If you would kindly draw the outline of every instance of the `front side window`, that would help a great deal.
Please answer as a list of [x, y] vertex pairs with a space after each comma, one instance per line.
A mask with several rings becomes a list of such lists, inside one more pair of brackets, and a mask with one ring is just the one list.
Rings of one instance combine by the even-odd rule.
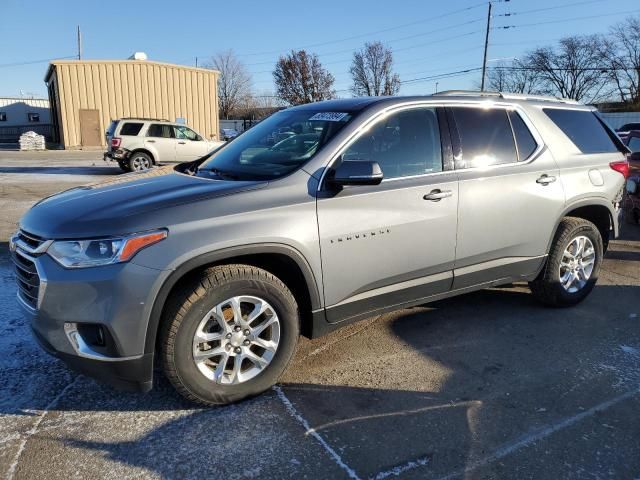
[[183, 126], [174, 126], [176, 138], [180, 139], [184, 139], [192, 141], [199, 141], [203, 139], [190, 128]]
[[456, 168], [460, 169], [469, 168], [480, 168], [489, 166], [517, 162], [517, 156], [513, 134], [506, 110], [493, 108], [454, 107], [452, 109], [459, 136], [462, 156], [461, 160], [456, 160]]
[[562, 131], [582, 153], [588, 154], [601, 153], [614, 153], [619, 151], [618, 147], [603, 125], [593, 112], [585, 110], [574, 110], [554, 108], [546, 108], [542, 110]]
[[377, 162], [381, 167], [385, 179], [420, 175], [442, 171], [443, 167], [440, 134], [436, 110], [432, 108], [414, 108], [390, 114], [376, 123], [347, 148], [342, 157], [343, 161], [365, 160]]
[[212, 157], [205, 161], [198, 170], [198, 176], [209, 176], [214, 175], [240, 179], [276, 179], [296, 170], [306, 163], [348, 123], [352, 117], [350, 113], [301, 109], [292, 109], [275, 113], [238, 137], [224, 147], [214, 153]]
[[40, 122], [40, 114], [38, 113], [28, 113], [28, 121], [34, 123]]
[[166, 138], [174, 138], [174, 134], [173, 129], [171, 125], [161, 124], [151, 124], [148, 129], [147, 133], [147, 137]]

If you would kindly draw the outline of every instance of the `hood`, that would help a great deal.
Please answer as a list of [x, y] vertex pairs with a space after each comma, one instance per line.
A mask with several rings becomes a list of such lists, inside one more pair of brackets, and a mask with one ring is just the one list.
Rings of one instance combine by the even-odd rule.
[[19, 228], [46, 239], [89, 237], [126, 234], [145, 229], [163, 227], [167, 225], [151, 225], [143, 220], [149, 212], [181, 205], [193, 203], [265, 186], [268, 182], [260, 181], [241, 181], [211, 180], [178, 173], [171, 166], [153, 169], [143, 174], [126, 174], [105, 182], [74, 188], [43, 199], [32, 207], [21, 219]]

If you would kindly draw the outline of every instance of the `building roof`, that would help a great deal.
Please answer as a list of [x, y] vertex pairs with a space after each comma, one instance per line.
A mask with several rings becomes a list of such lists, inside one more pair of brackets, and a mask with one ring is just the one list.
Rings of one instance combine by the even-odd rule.
[[218, 70], [174, 64], [148, 60], [130, 60], [126, 59], [120, 60], [79, 60], [67, 59], [65, 60], [52, 60], [49, 65], [45, 74], [44, 81], [47, 82], [56, 66], [61, 65], [77, 65], [94, 64], [98, 65], [103, 64], [124, 64], [157, 65], [163, 67], [177, 68], [177, 69], [197, 71], [209, 74], [214, 74], [218, 75], [221, 73]]

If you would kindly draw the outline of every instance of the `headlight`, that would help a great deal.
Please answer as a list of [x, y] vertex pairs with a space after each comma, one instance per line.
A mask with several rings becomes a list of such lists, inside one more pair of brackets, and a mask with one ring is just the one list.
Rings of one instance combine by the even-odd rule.
[[160, 241], [167, 237], [167, 230], [148, 232], [123, 237], [85, 240], [54, 241], [47, 251], [50, 256], [65, 268], [80, 268], [105, 265], [128, 261], [138, 252], [144, 248]]

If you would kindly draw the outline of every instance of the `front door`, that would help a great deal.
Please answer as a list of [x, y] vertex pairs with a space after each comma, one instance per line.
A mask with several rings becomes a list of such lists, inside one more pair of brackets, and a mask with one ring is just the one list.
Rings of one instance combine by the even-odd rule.
[[518, 111], [479, 105], [475, 107], [452, 107], [449, 111], [453, 127], [452, 135], [456, 157], [456, 168], [459, 178], [459, 207], [454, 289], [490, 282], [526, 276], [536, 272], [544, 260], [555, 225], [564, 207], [564, 194], [557, 165], [550, 152], [542, 148], [541, 141], [536, 139]]
[[378, 186], [348, 186], [337, 192], [323, 192], [319, 197], [317, 207], [322, 260], [324, 292], [328, 321], [333, 322], [422, 298], [449, 290], [452, 283], [452, 269], [455, 255], [458, 191], [456, 175], [453, 171], [444, 171], [442, 142], [436, 108], [414, 107], [400, 110], [383, 117], [347, 147], [340, 160], [376, 160], [383, 170], [384, 180]]
[[181, 162], [192, 161], [201, 157], [208, 153], [208, 144], [203, 138], [191, 129], [185, 126], [174, 126], [175, 136], [177, 141], [176, 148], [176, 159]]
[[102, 135], [100, 125], [100, 119], [99, 110], [91, 109], [80, 109], [79, 114], [81, 141], [81, 146], [102, 146]]

